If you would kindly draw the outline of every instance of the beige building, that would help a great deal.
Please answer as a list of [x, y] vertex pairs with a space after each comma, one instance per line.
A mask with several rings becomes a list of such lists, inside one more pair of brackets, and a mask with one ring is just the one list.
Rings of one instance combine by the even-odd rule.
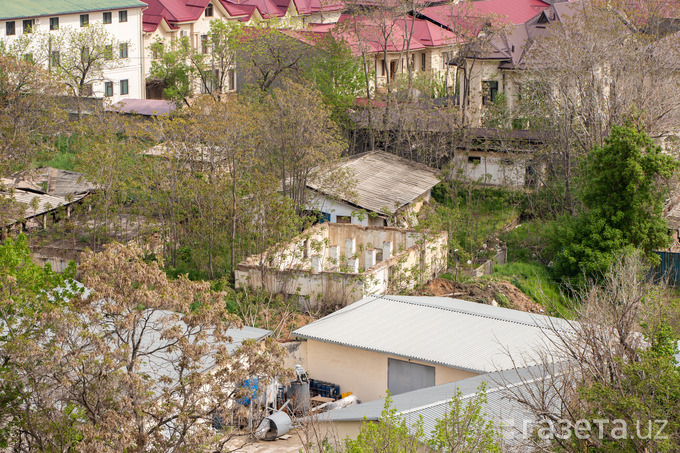
[[533, 366], [532, 357], [554, 334], [553, 328], [570, 329], [564, 320], [477, 303], [442, 297], [387, 296], [370, 296], [297, 330], [293, 334], [304, 341], [294, 357], [308, 370], [310, 378], [331, 382], [340, 386], [340, 392], [353, 392], [363, 403], [385, 397], [387, 389], [394, 395], [457, 381], [478, 375], [512, 369], [516, 366]]
[[253, 255], [238, 264], [235, 271], [236, 287], [264, 288], [270, 292], [299, 298], [301, 307], [309, 309], [324, 307], [345, 306], [370, 295], [402, 290], [426, 282], [447, 268], [447, 236], [445, 232], [433, 232], [385, 227], [366, 227], [350, 224], [322, 223], [309, 229], [288, 243], [279, 245], [262, 255]]

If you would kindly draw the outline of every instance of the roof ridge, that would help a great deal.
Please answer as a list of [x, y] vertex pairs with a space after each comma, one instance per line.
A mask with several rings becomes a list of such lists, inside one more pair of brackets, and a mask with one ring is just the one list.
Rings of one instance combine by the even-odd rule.
[[[377, 295], [376, 298], [384, 299], [400, 303], [422, 306], [449, 311], [490, 319], [498, 320], [541, 329], [547, 328], [539, 325], [505, 318], [503, 317], [497, 317], [492, 315], [477, 313], [463, 309], [451, 307], [452, 308], [447, 307], [437, 306], [425, 303], [420, 303], [413, 301], [404, 301], [396, 299], [390, 299], [388, 295]], [[516, 311], [530, 315], [536, 315], [532, 313], [516, 310]], [[549, 319], [552, 318], [546, 315], [538, 315], [540, 316], [544, 316]], [[416, 296], [404, 296], [407, 297], [418, 297]], [[475, 303], [470, 301], [463, 301], [466, 302]], [[495, 307], [499, 309], [504, 307]], [[451, 300], [457, 300], [456, 298]], [[486, 305], [485, 303], [480, 305]]]

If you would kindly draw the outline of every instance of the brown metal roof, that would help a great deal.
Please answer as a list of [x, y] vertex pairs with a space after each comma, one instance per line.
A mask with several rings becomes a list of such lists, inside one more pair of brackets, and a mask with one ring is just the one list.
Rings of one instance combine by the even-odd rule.
[[437, 170], [383, 151], [373, 151], [352, 156], [344, 160], [339, 164], [340, 168], [348, 170], [356, 181], [352, 196], [348, 198], [328, 191], [313, 182], [307, 185], [312, 189], [339, 198], [356, 206], [371, 211], [383, 214], [390, 215], [402, 207], [414, 201], [438, 183]]

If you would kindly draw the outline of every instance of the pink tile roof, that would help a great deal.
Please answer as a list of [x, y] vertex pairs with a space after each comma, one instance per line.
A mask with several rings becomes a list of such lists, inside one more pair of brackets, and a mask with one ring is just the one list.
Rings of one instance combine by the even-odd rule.
[[[409, 31], [413, 28], [409, 49], [413, 51], [453, 42], [455, 36], [451, 32], [429, 21], [417, 17], [413, 21], [409, 18], [405, 24], [403, 20], [397, 20], [387, 41], [383, 37], [378, 23], [367, 17], [359, 17], [355, 18], [348, 15], [342, 15], [337, 24], [311, 24], [308, 32], [320, 35], [331, 33], [340, 39], [345, 40], [357, 55], [362, 45], [368, 53], [375, 53], [382, 52], [385, 44], [387, 52], [398, 52], [406, 49], [406, 41], [409, 37]], [[361, 36], [360, 38], [350, 31], [353, 27], [351, 21], [356, 20], [357, 27]], [[300, 40], [305, 40], [305, 36], [299, 35]]]
[[547, 2], [540, 0], [482, 0], [471, 2], [461, 2], [457, 4], [436, 5], [424, 9], [421, 14], [445, 26], [449, 26], [453, 29], [460, 29], [460, 22], [461, 18], [469, 20], [471, 28], [479, 28], [474, 25], [475, 19], [485, 18], [503, 24], [522, 24], [550, 6]]

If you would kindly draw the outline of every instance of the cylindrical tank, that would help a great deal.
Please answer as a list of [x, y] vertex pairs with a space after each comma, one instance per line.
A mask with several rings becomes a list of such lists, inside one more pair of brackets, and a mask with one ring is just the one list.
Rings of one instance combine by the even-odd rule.
[[310, 386], [309, 382], [303, 381], [292, 381], [289, 387], [288, 396], [291, 402], [290, 403], [292, 412], [298, 414], [300, 413], [305, 414], [310, 410]]

